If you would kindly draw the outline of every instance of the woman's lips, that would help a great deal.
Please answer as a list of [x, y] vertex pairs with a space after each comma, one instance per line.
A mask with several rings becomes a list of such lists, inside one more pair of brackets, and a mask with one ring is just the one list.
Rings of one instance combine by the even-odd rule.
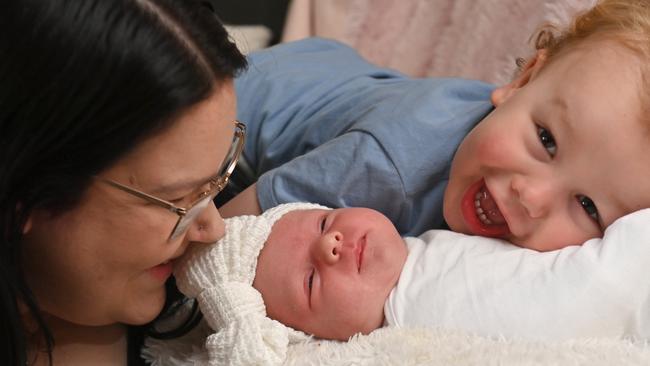
[[147, 270], [152, 276], [158, 280], [162, 281], [166, 281], [172, 273], [173, 269], [173, 265], [172, 261], [168, 261], [152, 267]]
[[461, 203], [461, 211], [465, 222], [470, 232], [475, 235], [491, 237], [504, 237], [510, 233], [508, 225], [506, 221], [489, 191], [483, 178], [468, 188], [463, 197]]

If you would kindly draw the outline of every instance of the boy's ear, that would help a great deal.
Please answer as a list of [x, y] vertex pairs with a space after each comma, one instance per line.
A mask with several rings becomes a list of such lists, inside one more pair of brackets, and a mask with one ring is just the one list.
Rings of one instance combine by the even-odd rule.
[[509, 83], [494, 89], [491, 95], [491, 100], [495, 108], [508, 99], [529, 82], [535, 78], [542, 67], [545, 64], [547, 52], [545, 49], [539, 49], [532, 58], [527, 61], [518, 75]]

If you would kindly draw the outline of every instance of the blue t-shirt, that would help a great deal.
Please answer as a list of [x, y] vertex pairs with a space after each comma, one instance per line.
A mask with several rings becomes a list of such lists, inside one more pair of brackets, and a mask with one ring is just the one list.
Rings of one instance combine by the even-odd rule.
[[402, 235], [418, 235], [428, 229], [440, 228], [443, 222], [442, 203], [452, 158], [463, 137], [493, 108], [489, 98], [494, 86], [482, 82], [457, 79], [414, 79], [393, 70], [377, 67], [364, 60], [351, 48], [335, 41], [314, 38], [276, 46], [250, 55], [248, 70], [235, 79], [238, 102], [238, 118], [247, 125], [247, 136], [242, 167], [257, 183], [258, 198], [262, 211], [285, 202], [302, 201], [316, 202], [331, 207], [368, 207], [378, 210], [390, 218]]

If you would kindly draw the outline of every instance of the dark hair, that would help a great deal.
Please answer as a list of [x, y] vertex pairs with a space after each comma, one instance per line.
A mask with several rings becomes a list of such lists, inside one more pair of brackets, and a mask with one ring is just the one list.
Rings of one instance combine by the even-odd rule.
[[56, 214], [75, 207], [90, 183], [90, 177], [110, 166], [142, 141], [166, 129], [181, 112], [204, 99], [225, 80], [231, 78], [246, 65], [245, 59], [230, 40], [219, 20], [198, 1], [186, 0], [47, 0], [6, 0], [0, 12], [0, 226], [0, 334], [4, 340], [0, 346], [1, 364], [24, 366], [26, 362], [29, 333], [18, 306], [23, 303], [41, 330], [43, 344], [51, 355], [53, 338], [40, 314], [38, 305], [26, 283], [21, 264], [21, 244], [22, 228], [33, 209], [46, 209]]

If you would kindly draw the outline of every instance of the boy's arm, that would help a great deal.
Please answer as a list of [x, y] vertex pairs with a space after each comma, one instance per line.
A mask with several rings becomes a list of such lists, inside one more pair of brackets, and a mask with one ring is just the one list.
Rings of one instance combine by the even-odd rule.
[[492, 87], [484, 83], [450, 79], [410, 79], [396, 72], [371, 65], [348, 47], [332, 41], [312, 39], [276, 46], [250, 55], [248, 71], [236, 79], [238, 118], [248, 125], [246, 147], [243, 155], [256, 182], [257, 203], [253, 193], [238, 197], [221, 212], [224, 217], [267, 209], [286, 202], [315, 202], [331, 207], [361, 206], [376, 209], [389, 217], [403, 234], [417, 234], [427, 229], [439, 227], [442, 222], [442, 195], [453, 153], [462, 139], [475, 123], [492, 109], [489, 98]]
[[223, 218], [227, 218], [240, 215], [257, 215], [261, 214], [261, 208], [257, 196], [256, 184], [253, 184], [219, 208], [219, 212]]

